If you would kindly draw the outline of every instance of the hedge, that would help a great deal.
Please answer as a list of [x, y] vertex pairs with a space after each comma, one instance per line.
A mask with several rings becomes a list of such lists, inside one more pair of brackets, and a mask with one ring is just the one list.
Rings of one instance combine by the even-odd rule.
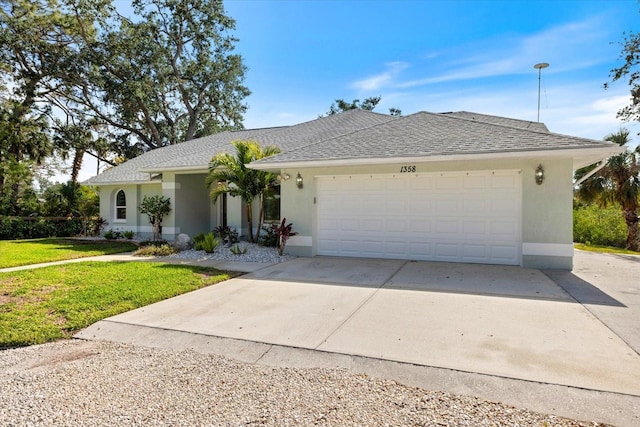
[[45, 217], [8, 217], [4, 216], [0, 218], [0, 240], [9, 240], [39, 238], [50, 237], [65, 237], [76, 236], [82, 233], [83, 229], [82, 220], [79, 218], [73, 218], [55, 217], [51, 218]]

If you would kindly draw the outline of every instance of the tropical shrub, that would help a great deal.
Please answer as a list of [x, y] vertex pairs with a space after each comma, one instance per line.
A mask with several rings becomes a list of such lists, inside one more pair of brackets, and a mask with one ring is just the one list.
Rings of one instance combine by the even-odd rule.
[[140, 248], [136, 250], [133, 254], [135, 256], [167, 256], [175, 253], [178, 251], [171, 245], [166, 243], [161, 245], [148, 245]]
[[235, 255], [242, 255], [247, 253], [248, 251], [248, 247], [240, 247], [240, 245], [236, 243], [235, 245], [230, 248], [230, 251]]
[[194, 247], [195, 250], [203, 250], [207, 253], [213, 253], [218, 246], [222, 243], [222, 239], [220, 237], [216, 237], [212, 231], [206, 234], [202, 233], [197, 235], [193, 237]]
[[575, 242], [595, 245], [610, 246], [624, 248], [626, 244], [627, 232], [627, 228], [619, 207], [612, 205], [605, 208], [597, 206], [596, 204], [588, 204], [575, 207], [573, 213], [573, 234]]
[[118, 239], [122, 237], [122, 233], [118, 231], [113, 230], [109, 230], [104, 233], [104, 235], [105, 239], [110, 240], [114, 240]]
[[264, 225], [263, 228], [264, 234], [261, 234], [259, 242], [260, 246], [273, 247], [277, 247], [278, 241], [278, 235], [273, 226], [274, 225]]
[[213, 229], [213, 233], [218, 237], [225, 243], [229, 245], [235, 244], [239, 242], [239, 236], [238, 231], [228, 226], [219, 226]]
[[281, 224], [278, 225], [273, 223], [272, 227], [274, 231], [278, 237], [277, 245], [277, 249], [280, 256], [283, 256], [285, 246], [288, 239], [292, 236], [296, 235], [297, 233], [292, 231], [292, 223], [286, 224], [286, 218], [283, 218]]

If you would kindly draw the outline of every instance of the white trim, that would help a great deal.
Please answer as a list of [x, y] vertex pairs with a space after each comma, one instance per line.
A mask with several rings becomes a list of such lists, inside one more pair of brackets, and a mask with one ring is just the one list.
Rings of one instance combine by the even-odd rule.
[[590, 157], [598, 157], [598, 159], [588, 164], [621, 152], [619, 145], [610, 147], [601, 147], [574, 149], [565, 149], [538, 151], [506, 152], [492, 153], [456, 154], [448, 155], [418, 156], [380, 158], [332, 159], [323, 160], [278, 162], [252, 163], [248, 165], [251, 169], [262, 170], [269, 170], [293, 168], [326, 167], [393, 164], [422, 163], [449, 161], [461, 161], [491, 159], [514, 159], [519, 158], [523, 159], [532, 158], [538, 159], [545, 158], [576, 158], [586, 155]]
[[[129, 198], [123, 188], [119, 187], [113, 194], [113, 223], [127, 223], [127, 215], [128, 211], [127, 206], [127, 199]], [[124, 195], [125, 199], [125, 205], [118, 205], [118, 196], [121, 191]], [[118, 218], [118, 209], [122, 209], [123, 207], [125, 211], [125, 218]]]
[[80, 183], [81, 185], [90, 186], [100, 187], [105, 186], [115, 186], [138, 185], [142, 185], [157, 184], [155, 185], [162, 183], [158, 180], [153, 181], [115, 181], [95, 182], [89, 183], [85, 181]]
[[567, 257], [573, 257], [574, 253], [574, 248], [573, 244], [564, 244], [542, 243], [531, 243], [523, 242], [522, 247], [522, 255], [546, 256]]
[[287, 245], [294, 246], [298, 246], [311, 247], [312, 245], [312, 236], [308, 236], [294, 235], [296, 236], [291, 236], [287, 241]]
[[581, 184], [596, 173], [602, 169], [607, 165], [608, 161], [608, 159], [603, 159], [600, 164], [574, 183], [574, 186], [577, 186]]
[[181, 183], [173, 181], [165, 182], [163, 180], [162, 185], [162, 190], [177, 190], [181, 189]]
[[169, 167], [149, 167], [136, 170], [141, 173], [152, 173], [175, 172], [189, 172], [195, 174], [208, 173], [208, 163], [204, 165], [181, 166]]
[[393, 173], [362, 173], [340, 174], [330, 174], [314, 175], [314, 178], [326, 179], [347, 177], [364, 178], [368, 175], [370, 179], [379, 178], [387, 178], [394, 177], [403, 178], [412, 176], [417, 177], [432, 176], [437, 175], [441, 176], [484, 175], [489, 171], [493, 174], [498, 173], [502, 174], [509, 173], [514, 173], [521, 174], [523, 169], [496, 169], [494, 170], [480, 170], [458, 171], [421, 172], [401, 173], [397, 172]]

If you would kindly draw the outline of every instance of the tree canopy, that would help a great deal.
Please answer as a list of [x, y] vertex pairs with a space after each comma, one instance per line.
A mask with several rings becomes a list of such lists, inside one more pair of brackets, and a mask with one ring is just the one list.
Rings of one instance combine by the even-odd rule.
[[[638, 224], [639, 220], [638, 211], [640, 191], [640, 148], [632, 149], [628, 147], [626, 151], [618, 155], [611, 156], [601, 168], [593, 173], [597, 165], [593, 165], [577, 170], [574, 177], [578, 181], [585, 179], [578, 187], [576, 193], [578, 198], [587, 202], [595, 202], [602, 206], [613, 205], [619, 206], [627, 228], [627, 236], [626, 247], [631, 250], [638, 251], [640, 246], [638, 231]], [[628, 129], [621, 129], [617, 132], [606, 136], [605, 140], [616, 143], [621, 146], [627, 146], [630, 141]]]
[[227, 16], [221, 0], [132, 0], [132, 15], [124, 17], [109, 0], [0, 0], [0, 209], [6, 200], [15, 200], [22, 188], [31, 186], [34, 165], [53, 155], [72, 160], [72, 181], [76, 182], [84, 154], [88, 153], [102, 161], [114, 164], [112, 158], [132, 158], [146, 151], [223, 130], [241, 128], [246, 106], [243, 100], [251, 93], [244, 85], [245, 67], [241, 56], [233, 52], [237, 41], [234, 36], [235, 20]]
[[[370, 97], [361, 102], [359, 99], [354, 99], [353, 101], [349, 102], [342, 99], [336, 99], [334, 103], [331, 104], [330, 109], [326, 113], [326, 115], [331, 115], [350, 110], [357, 109], [368, 111], [373, 111], [381, 100], [381, 96]], [[393, 107], [389, 109], [390, 115], [397, 116], [403, 115], [400, 109]]]
[[623, 60], [623, 64], [612, 69], [610, 73], [611, 82], [605, 83], [603, 87], [608, 88], [610, 83], [626, 78], [630, 89], [631, 99], [631, 103], [619, 110], [617, 116], [625, 120], [640, 120], [640, 33], [634, 32], [625, 32], [623, 35], [622, 47], [619, 59]]
[[[235, 141], [231, 143], [235, 149], [235, 154], [227, 153], [221, 153], [213, 157], [209, 165], [209, 173], [204, 182], [210, 190], [210, 195], [214, 204], [223, 193], [235, 197], [240, 197], [245, 204], [248, 227], [248, 241], [253, 242], [258, 239], [264, 212], [264, 200], [273, 185], [277, 185], [277, 178], [275, 174], [265, 171], [261, 171], [247, 168], [246, 165], [254, 161], [280, 153], [280, 149], [272, 145], [263, 147], [254, 141]], [[254, 238], [253, 227], [252, 204], [255, 199], [260, 199], [260, 217], [258, 221], [258, 230]]]

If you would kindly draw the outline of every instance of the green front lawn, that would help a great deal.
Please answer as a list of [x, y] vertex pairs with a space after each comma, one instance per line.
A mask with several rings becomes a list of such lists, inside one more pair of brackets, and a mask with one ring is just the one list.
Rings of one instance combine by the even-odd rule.
[[580, 243], [575, 243], [574, 246], [576, 249], [593, 252], [608, 253], [621, 254], [636, 255], [640, 255], [640, 252], [637, 252], [629, 250], [616, 247], [596, 245], [591, 245]]
[[87, 257], [132, 251], [136, 250], [137, 246], [131, 242], [95, 240], [85, 240], [58, 238], [47, 238], [43, 239], [0, 241], [0, 268], [4, 268]]
[[0, 348], [38, 344], [72, 336], [77, 331], [105, 318], [229, 279], [232, 274], [208, 268], [147, 262], [82, 262], [9, 273], [0, 273]]

